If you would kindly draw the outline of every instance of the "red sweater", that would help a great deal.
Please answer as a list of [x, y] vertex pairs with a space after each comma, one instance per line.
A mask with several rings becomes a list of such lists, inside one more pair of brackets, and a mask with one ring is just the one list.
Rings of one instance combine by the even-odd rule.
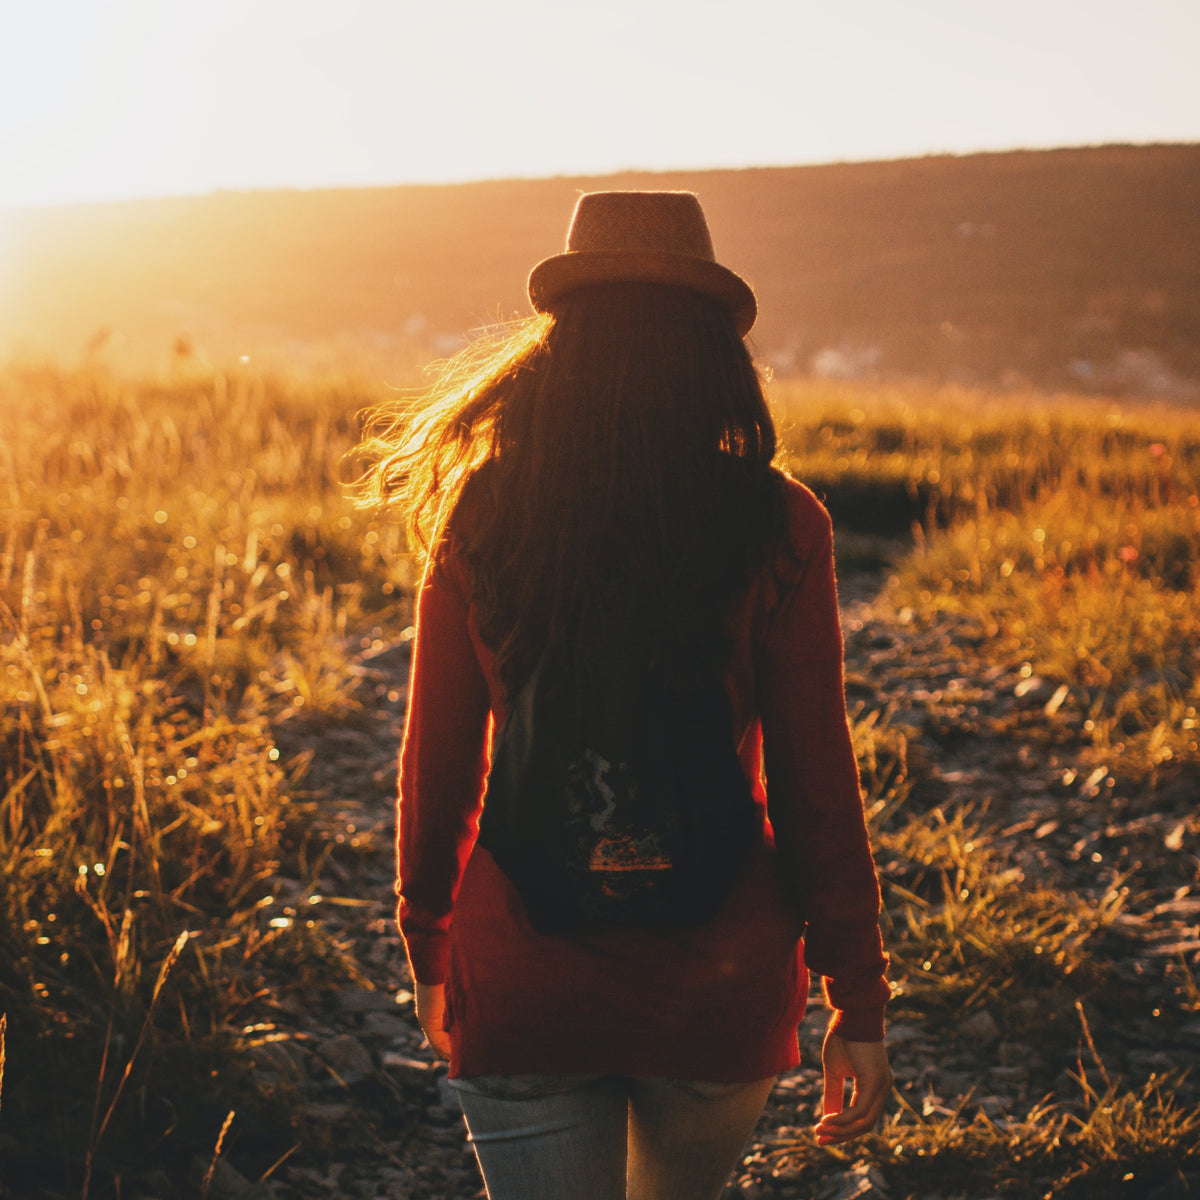
[[880, 895], [868, 841], [846, 714], [830, 519], [811, 491], [790, 480], [786, 482], [787, 543], [753, 579], [729, 617], [734, 649], [726, 674], [740, 759], [769, 818], [746, 871], [711, 924], [682, 931], [605, 930], [542, 936], [530, 926], [516, 892], [476, 837], [493, 728], [504, 719], [504, 699], [491, 652], [481, 640], [464, 569], [449, 545], [428, 568], [421, 584], [400, 776], [398, 822], [398, 919], [416, 981], [446, 984], [452, 1075], [535, 1072], [620, 1074], [734, 1081], [764, 1078], [798, 1063], [796, 1028], [806, 1008], [809, 966], [823, 976], [835, 1028], [848, 1040], [880, 1041], [888, 989], [878, 923]]

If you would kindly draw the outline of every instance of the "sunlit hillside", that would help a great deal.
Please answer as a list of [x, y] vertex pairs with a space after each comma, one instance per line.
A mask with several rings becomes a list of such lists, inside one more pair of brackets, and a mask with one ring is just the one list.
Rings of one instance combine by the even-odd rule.
[[1200, 379], [1200, 238], [1195, 237], [1195, 199], [1200, 193], [1200, 145], [1176, 145], [1027, 152], [828, 166], [301, 192], [220, 193], [206, 197], [0, 214], [0, 354], [24, 347], [74, 357], [87, 351], [159, 365], [174, 346], [217, 361], [269, 352], [296, 361], [368, 351], [390, 361], [444, 353], [471, 327], [527, 311], [522, 284], [532, 263], [560, 248], [568, 214], [579, 190], [613, 187], [691, 188], [701, 192], [720, 257], [752, 280], [762, 303], [755, 343], [778, 372], [844, 377], [897, 376], [1189, 397]]

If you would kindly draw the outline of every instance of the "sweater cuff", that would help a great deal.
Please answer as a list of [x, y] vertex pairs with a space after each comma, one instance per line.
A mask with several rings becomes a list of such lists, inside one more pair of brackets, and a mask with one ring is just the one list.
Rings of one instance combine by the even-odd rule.
[[410, 969], [414, 982], [426, 985], [439, 985], [445, 982], [448, 967], [449, 941], [447, 934], [437, 930], [412, 931], [407, 934], [401, 928], [401, 933], [405, 943]]
[[846, 1041], [861, 1042], [878, 1042], [884, 1040], [885, 1029], [884, 1024], [885, 1005], [880, 1004], [868, 1008], [848, 1010], [834, 1009], [828, 1026], [828, 1032], [835, 1032]]

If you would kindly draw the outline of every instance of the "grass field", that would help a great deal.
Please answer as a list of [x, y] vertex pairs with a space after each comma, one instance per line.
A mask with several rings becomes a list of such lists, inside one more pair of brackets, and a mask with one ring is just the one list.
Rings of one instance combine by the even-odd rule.
[[1085, 731], [1094, 745], [1120, 753], [1124, 767], [1150, 771], [1168, 761], [1196, 756], [1200, 692], [1200, 414], [1191, 409], [1128, 406], [1070, 397], [992, 396], [953, 389], [933, 393], [792, 385], [777, 397], [793, 472], [827, 497], [837, 525], [873, 532], [912, 533], [916, 545], [898, 566], [893, 585], [897, 600], [920, 612], [950, 611], [970, 618], [998, 661], [1026, 658], [1037, 673], [1075, 690], [1087, 709]]
[[[361, 653], [396, 640], [411, 621], [412, 568], [396, 528], [357, 511], [343, 491], [360, 408], [389, 399], [381, 382], [351, 377], [264, 377], [245, 365], [221, 373], [182, 363], [172, 377], [123, 381], [102, 371], [12, 366], [0, 372], [0, 659], [0, 1014], [0, 1154], [10, 1195], [119, 1196], [119, 1179], [158, 1169], [186, 1196], [189, 1163], [213, 1154], [227, 1110], [261, 1113], [263, 1162], [287, 1153], [298, 1132], [284, 1097], [257, 1089], [243, 1059], [248, 1030], [272, 1007], [304, 1001], [307, 987], [365, 974], [350, 948], [315, 921], [281, 919], [272, 900], [280, 873], [315, 879], [328, 847], [316, 828], [304, 757], [280, 753], [281, 732], [354, 714]], [[1200, 414], [1089, 399], [793, 384], [774, 392], [792, 470], [827, 499], [839, 529], [882, 539], [887, 605], [914, 630], [948, 619], [986, 665], [1025, 664], [1059, 699], [1046, 707], [1048, 737], [1145, 796], [1200, 771]], [[990, 844], [986, 814], [914, 802], [922, 770], [885, 710], [857, 709], [855, 733], [885, 886], [899, 1020], [937, 1022], [972, 1011], [986, 990], [1007, 1031], [1032, 1046], [1070, 1024], [1083, 1053], [1074, 1087], [1000, 1119], [921, 1111], [901, 1095], [881, 1132], [837, 1155], [799, 1139], [780, 1141], [770, 1162], [801, 1182], [852, 1162], [875, 1164], [891, 1179], [892, 1194], [1123, 1195], [1119, 1182], [1200, 1170], [1200, 1118], [1175, 1077], [1110, 1078], [1090, 1039], [1087, 1011], [1119, 1021], [1134, 998], [1114, 984], [1108, 934], [1131, 889], [1090, 896], [1048, 883], [1022, 886]], [[1155, 985], [1176, 1024], [1200, 1010], [1191, 954]], [[1195, 821], [1179, 834], [1195, 848]]]

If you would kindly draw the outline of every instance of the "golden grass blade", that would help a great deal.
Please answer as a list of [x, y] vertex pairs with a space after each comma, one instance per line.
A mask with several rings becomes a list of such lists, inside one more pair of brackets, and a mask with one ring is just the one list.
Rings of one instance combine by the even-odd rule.
[[[95, 1152], [102, 1140], [131, 1073], [135, 1061], [145, 1041], [161, 990], [171, 970], [190, 937], [190, 931], [181, 932], [161, 965], [138, 1037], [99, 1127], [92, 1137], [87, 1151], [85, 1165], [85, 1176], [81, 1200], [86, 1200]], [[111, 1035], [111, 1020], [109, 1033], [106, 1038], [105, 1059]], [[102, 1070], [100, 1084], [104, 1083]]]
[[200, 1200], [207, 1200], [212, 1181], [213, 1175], [222, 1152], [224, 1140], [230, 1128], [235, 1115], [235, 1110], [230, 1109], [225, 1118], [218, 1135], [211, 1160], [202, 1181], [200, 1196]]

